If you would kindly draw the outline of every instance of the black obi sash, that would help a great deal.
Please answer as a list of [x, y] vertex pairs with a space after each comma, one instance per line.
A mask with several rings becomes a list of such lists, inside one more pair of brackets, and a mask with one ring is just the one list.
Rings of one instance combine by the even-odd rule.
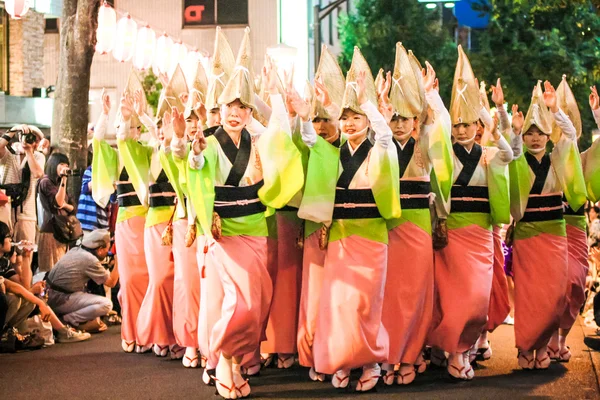
[[125, 207], [140, 206], [142, 205], [136, 193], [135, 189], [133, 185], [129, 180], [129, 176], [127, 172], [124, 166], [119, 177], [119, 180], [116, 185], [117, 189], [117, 195], [118, 203], [119, 207]]
[[525, 212], [520, 222], [534, 222], [555, 220], [559, 220], [563, 218], [563, 203], [562, 196], [557, 194], [551, 195], [542, 195], [542, 191], [551, 167], [551, 162], [549, 154], [545, 154], [539, 162], [532, 154], [526, 152], [525, 157], [529, 166], [534, 173], [535, 179], [530, 192]]
[[431, 192], [431, 184], [427, 181], [420, 181], [400, 180], [400, 199], [401, 209], [429, 209], [429, 195]]
[[469, 183], [472, 178], [478, 164], [483, 153], [482, 147], [478, 144], [474, 144], [469, 154], [461, 144], [455, 143], [453, 147], [455, 154], [463, 166], [463, 168], [453, 185], [451, 191], [451, 213], [460, 212], [469, 212], [490, 213], [489, 194], [488, 187], [484, 186], [468, 186]]
[[252, 142], [250, 134], [245, 128], [242, 132], [239, 149], [233, 142], [227, 133], [220, 127], [215, 131], [214, 135], [229, 161], [233, 164], [224, 186], [215, 186], [215, 196], [214, 209], [221, 218], [231, 218], [247, 216], [266, 211], [266, 207], [262, 203], [258, 197], [258, 191], [264, 184], [263, 180], [251, 186], [239, 186], [241, 180], [247, 168], [250, 159]]
[[371, 189], [348, 189], [349, 186], [354, 176], [360, 167], [367, 158], [372, 147], [374, 147], [367, 138], [359, 147], [353, 155], [351, 154], [348, 141], [340, 147], [340, 160], [342, 165], [343, 171], [338, 180], [336, 187], [335, 203], [334, 208], [333, 219], [350, 219], [381, 218], [381, 216], [375, 202], [374, 196]]
[[149, 207], [174, 206], [175, 204], [176, 194], [174, 189], [170, 182], [169, 182], [165, 172], [162, 169], [155, 183], [149, 186]]

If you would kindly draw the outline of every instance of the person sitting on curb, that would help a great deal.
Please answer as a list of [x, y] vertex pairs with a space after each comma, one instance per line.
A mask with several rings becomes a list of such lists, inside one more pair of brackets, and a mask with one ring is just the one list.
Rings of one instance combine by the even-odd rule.
[[49, 293], [48, 304], [60, 315], [65, 322], [91, 333], [102, 332], [108, 328], [100, 319], [112, 310], [112, 302], [106, 297], [84, 292], [87, 283], [90, 279], [99, 284], [103, 284], [111, 288], [117, 284], [119, 278], [117, 261], [115, 267], [111, 273], [103, 267], [101, 262], [107, 256], [110, 246], [110, 235], [107, 230], [99, 229], [85, 234], [82, 241], [81, 247], [75, 247], [71, 249], [61, 258], [47, 275], [46, 280], [49, 286]]
[[[4, 223], [0, 221], [0, 277], [2, 281], [0, 285], [0, 293], [4, 294], [6, 302], [5, 308], [0, 309], [0, 313], [4, 313], [0, 318], [3, 322], [0, 328], [2, 332], [9, 328], [19, 328], [23, 331], [27, 318], [38, 305], [42, 321], [49, 321], [57, 334], [57, 343], [67, 343], [83, 341], [90, 338], [89, 334], [74, 329], [63, 324], [49, 306], [31, 291], [38, 291], [45, 285], [34, 285], [31, 290], [28, 290], [18, 282], [19, 278], [14, 267], [31, 257], [31, 250], [24, 249], [22, 256], [18, 256], [13, 250], [9, 227]], [[12, 253], [12, 262], [7, 256]]]

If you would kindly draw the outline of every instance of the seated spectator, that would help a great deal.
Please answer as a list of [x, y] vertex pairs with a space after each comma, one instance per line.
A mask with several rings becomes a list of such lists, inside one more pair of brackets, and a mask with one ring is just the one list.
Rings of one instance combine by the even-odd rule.
[[56, 263], [67, 252], [67, 245], [59, 242], [54, 238], [53, 221], [53, 216], [66, 213], [67, 215], [74, 212], [74, 207], [69, 201], [66, 188], [67, 178], [68, 180], [69, 162], [68, 157], [64, 154], [55, 152], [49, 156], [46, 166], [46, 175], [39, 181], [39, 197], [44, 210], [44, 220], [41, 227], [38, 245], [38, 266], [39, 271], [49, 271]]
[[99, 318], [108, 314], [112, 308], [112, 302], [105, 297], [84, 292], [87, 283], [90, 279], [95, 282], [112, 288], [118, 283], [118, 263], [115, 263], [115, 267], [111, 273], [103, 267], [101, 261], [108, 255], [110, 244], [110, 233], [106, 230], [95, 230], [84, 235], [81, 247], [74, 247], [65, 254], [48, 274], [46, 280], [50, 288], [48, 301], [49, 305], [61, 315], [64, 321], [69, 324], [91, 332], [100, 332], [108, 328]]
[[[18, 282], [19, 278], [15, 270], [14, 265], [31, 256], [31, 251], [25, 250], [22, 256], [17, 256], [12, 245], [12, 240], [8, 226], [0, 221], [0, 292], [5, 304], [0, 299], [0, 331], [4, 332], [7, 328], [15, 328], [23, 333], [26, 329], [26, 319], [38, 305], [42, 320], [50, 322], [57, 335], [57, 342], [67, 343], [81, 341], [89, 339], [90, 335], [76, 330], [63, 324], [45, 302], [34, 294], [42, 291], [45, 285], [41, 283], [34, 285], [29, 291]], [[7, 256], [12, 255], [12, 261]]]

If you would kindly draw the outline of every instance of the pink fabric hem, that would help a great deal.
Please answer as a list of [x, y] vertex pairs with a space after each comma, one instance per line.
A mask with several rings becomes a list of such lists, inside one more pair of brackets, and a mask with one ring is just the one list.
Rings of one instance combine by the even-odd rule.
[[433, 312], [433, 289], [434, 279], [433, 252], [431, 236], [413, 223], [408, 222], [400, 225], [389, 232], [388, 266], [382, 317], [382, 321], [389, 334], [390, 340], [389, 358], [386, 363], [394, 364], [401, 363], [414, 364], [425, 345], [425, 341], [430, 328]]
[[173, 238], [174, 280], [173, 315], [173, 328], [175, 339], [177, 344], [184, 347], [197, 347], [198, 343], [198, 330], [200, 291], [200, 277], [196, 257], [196, 249], [198, 238], [191, 247], [185, 247], [185, 238], [188, 224], [186, 218], [173, 222], [174, 233]]
[[298, 355], [300, 365], [307, 367], [314, 367], [313, 346], [315, 333], [318, 317], [318, 313], [323, 282], [326, 251], [319, 248], [319, 242], [318, 233], [317, 231], [304, 240], [304, 245], [302, 281], [297, 340]]
[[546, 345], [552, 336], [558, 329], [561, 316], [565, 309], [565, 294], [567, 289], [568, 263], [568, 251], [567, 238], [545, 233], [530, 238], [515, 240], [513, 247], [513, 261], [515, 288], [515, 333], [516, 347], [523, 351], [530, 351], [539, 349]]
[[168, 223], [162, 223], [145, 229], [144, 240], [144, 247], [148, 269], [149, 279], [148, 288], [138, 316], [137, 325], [137, 333], [138, 343], [142, 345], [157, 344], [162, 346], [175, 344], [175, 338], [173, 332], [173, 321], [172, 314], [173, 310], [174, 266], [172, 258], [172, 250], [170, 246], [162, 246], [161, 237]]
[[388, 334], [381, 321], [387, 264], [387, 245], [354, 235], [329, 243], [327, 252], [319, 313], [316, 328], [313, 349], [315, 369], [321, 373], [332, 374], [341, 369], [350, 369], [373, 363], [385, 361], [388, 357], [389, 349], [389, 339]]
[[494, 227], [493, 235], [494, 245], [494, 253], [493, 276], [488, 316], [488, 320], [486, 324], [485, 330], [492, 332], [503, 323], [510, 312], [510, 304], [508, 290], [508, 285], [506, 275], [504, 268], [504, 255], [502, 245], [502, 240], [499, 227]]
[[198, 342], [200, 351], [203, 356], [207, 358], [207, 363], [208, 369], [216, 368], [220, 353], [216, 352], [211, 352], [211, 333], [216, 323], [221, 317], [221, 310], [224, 294], [223, 289], [217, 268], [218, 259], [215, 256], [215, 245], [211, 246], [205, 256], [204, 252], [206, 240], [205, 236], [198, 236], [197, 241], [197, 265], [199, 270], [200, 282], [200, 301], [198, 331]]
[[265, 326], [272, 294], [272, 284], [266, 266], [267, 258], [265, 237], [240, 236], [222, 237], [216, 244], [215, 255], [217, 261], [216, 265], [224, 292], [220, 319], [214, 324], [210, 340], [211, 353], [216, 354], [220, 352], [235, 357], [241, 357], [248, 353], [254, 353], [259, 346], [264, 325]]
[[121, 334], [122, 339], [131, 342], [136, 341], [136, 328], [139, 311], [147, 290], [149, 279], [144, 250], [144, 231], [145, 217], [137, 216], [116, 224], [115, 235], [115, 242], [119, 261], [120, 289], [118, 295], [122, 315]]
[[303, 221], [291, 219], [277, 212], [278, 245], [277, 258], [277, 271], [276, 278], [273, 282], [273, 294], [266, 332], [267, 340], [261, 343], [261, 353], [296, 354], [296, 340], [298, 328], [298, 315], [302, 275], [302, 250], [298, 249], [296, 245], [297, 238]]
[[445, 248], [435, 253], [435, 304], [432, 328], [428, 338], [428, 343], [450, 353], [465, 352], [474, 345], [486, 324], [489, 305], [493, 271], [493, 245], [492, 232], [476, 225], [471, 225], [466, 227], [449, 230], [448, 234], [449, 242]]
[[566, 228], [567, 232], [568, 248], [568, 278], [566, 298], [567, 307], [560, 320], [560, 328], [566, 330], [571, 329], [585, 301], [585, 291], [586, 279], [589, 267], [588, 260], [588, 254], [587, 237], [586, 232], [576, 227], [567, 224]]

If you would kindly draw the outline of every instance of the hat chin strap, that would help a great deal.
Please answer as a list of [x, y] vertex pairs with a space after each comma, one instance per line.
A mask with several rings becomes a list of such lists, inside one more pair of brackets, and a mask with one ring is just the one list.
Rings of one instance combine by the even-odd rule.
[[527, 151], [531, 153], [532, 154], [538, 154], [545, 150], [545, 148], [543, 147], [541, 148], [537, 148], [535, 149], [531, 148], [527, 148]]
[[366, 127], [360, 131], [353, 134], [346, 134], [347, 139], [350, 140], [354, 139], [357, 137], [358, 137], [364, 133], [369, 129], [369, 126]]
[[474, 143], [475, 139], [475, 136], [472, 137], [472, 138], [465, 140], [456, 140], [456, 142], [463, 146], [466, 146], [471, 144]]
[[403, 134], [399, 136], [395, 139], [397, 140], [401, 142], [402, 142], [409, 139], [411, 136], [412, 132], [408, 132], [408, 133]]

